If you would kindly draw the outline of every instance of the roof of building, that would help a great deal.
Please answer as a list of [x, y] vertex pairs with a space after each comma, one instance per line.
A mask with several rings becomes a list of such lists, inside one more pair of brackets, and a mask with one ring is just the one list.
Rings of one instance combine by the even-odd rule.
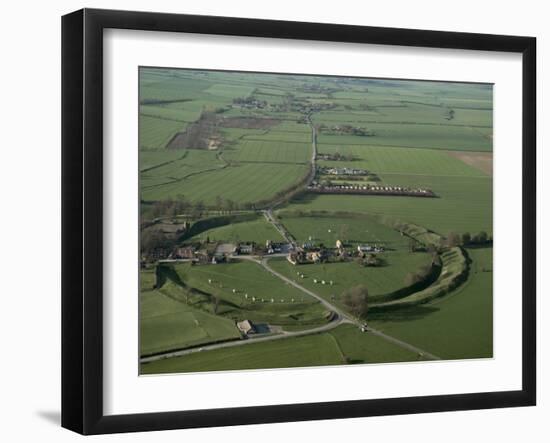
[[245, 333], [254, 332], [255, 330], [253, 323], [249, 320], [246, 319], [240, 322], [237, 322], [237, 325], [238, 329]]

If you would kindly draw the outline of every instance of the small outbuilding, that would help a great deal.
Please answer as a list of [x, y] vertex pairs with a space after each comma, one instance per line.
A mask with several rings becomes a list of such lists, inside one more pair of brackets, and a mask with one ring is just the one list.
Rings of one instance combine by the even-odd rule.
[[254, 324], [249, 320], [245, 319], [245, 320], [239, 322], [238, 321], [236, 325], [240, 332], [247, 336], [251, 334], [254, 334], [256, 331]]

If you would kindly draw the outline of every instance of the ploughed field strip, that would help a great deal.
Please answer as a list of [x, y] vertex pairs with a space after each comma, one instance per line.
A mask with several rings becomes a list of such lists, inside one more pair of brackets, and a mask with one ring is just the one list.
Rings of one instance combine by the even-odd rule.
[[151, 68], [140, 68], [139, 150], [141, 235], [140, 328], [141, 374], [412, 361], [440, 358], [480, 358], [492, 356], [492, 89], [490, 85]]

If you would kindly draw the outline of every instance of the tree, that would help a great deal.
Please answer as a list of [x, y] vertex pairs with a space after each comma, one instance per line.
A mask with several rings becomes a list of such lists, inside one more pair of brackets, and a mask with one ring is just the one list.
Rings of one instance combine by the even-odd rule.
[[368, 288], [364, 285], [358, 285], [347, 290], [343, 292], [342, 296], [342, 300], [345, 306], [349, 309], [351, 313], [358, 317], [366, 317], [368, 310]]
[[461, 240], [460, 236], [456, 233], [454, 232], [450, 232], [447, 236], [446, 242], [449, 247], [452, 247], [457, 246], [460, 244]]
[[488, 236], [487, 232], [483, 231], [481, 231], [474, 237], [475, 243], [486, 243], [488, 240]]
[[381, 259], [379, 258], [374, 254], [371, 253], [366, 255], [364, 262], [365, 266], [369, 266], [373, 267], [380, 266], [382, 263]]
[[147, 229], [142, 231], [141, 232], [141, 251], [146, 254], [149, 254], [155, 250], [163, 248], [168, 247], [169, 241], [161, 230], [157, 229]]
[[471, 234], [468, 232], [464, 232], [462, 235], [462, 244], [464, 245], [468, 245], [471, 241]]

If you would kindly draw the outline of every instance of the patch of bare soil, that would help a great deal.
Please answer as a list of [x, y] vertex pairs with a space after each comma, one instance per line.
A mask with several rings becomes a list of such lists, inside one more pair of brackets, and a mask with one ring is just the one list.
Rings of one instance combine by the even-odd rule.
[[455, 151], [448, 151], [449, 155], [460, 160], [469, 165], [475, 168], [492, 176], [493, 170], [493, 154], [490, 152], [477, 152]]
[[221, 142], [221, 137], [218, 130], [218, 120], [215, 114], [207, 113], [203, 113], [197, 121], [189, 125], [186, 130], [175, 135], [166, 147], [169, 149], [216, 149]]

